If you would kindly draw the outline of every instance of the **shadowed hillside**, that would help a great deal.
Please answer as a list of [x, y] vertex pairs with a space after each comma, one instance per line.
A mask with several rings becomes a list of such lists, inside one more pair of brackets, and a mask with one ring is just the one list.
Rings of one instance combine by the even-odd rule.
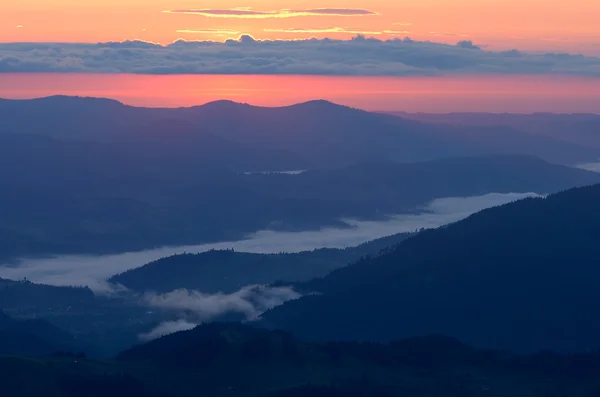
[[383, 238], [345, 249], [322, 249], [297, 253], [261, 254], [227, 251], [211, 251], [195, 254], [183, 254], [160, 259], [110, 278], [110, 282], [119, 284], [136, 291], [168, 292], [183, 288], [210, 293], [222, 292], [231, 293], [251, 284], [269, 284], [280, 281], [285, 282], [300, 282], [323, 276], [336, 269], [354, 262], [365, 256], [374, 255], [399, 243], [412, 235], [411, 233], [404, 233]]
[[[0, 371], [12, 375], [3, 380], [3, 392], [24, 397], [44, 395], [66, 397], [85, 395], [98, 396], [160, 396], [164, 397], [213, 396], [277, 397], [296, 396], [318, 397], [323, 396], [397, 397], [409, 395], [417, 397], [436, 396], [473, 397], [496, 395], [543, 397], [552, 396], [594, 396], [600, 385], [597, 374], [600, 369], [600, 360], [596, 354], [569, 355], [543, 354], [528, 356], [519, 356], [508, 353], [473, 349], [451, 338], [440, 336], [430, 336], [397, 341], [386, 345], [347, 342], [318, 344], [304, 342], [284, 332], [272, 332], [234, 324], [211, 324], [168, 336], [123, 352], [115, 360], [99, 361], [67, 356], [44, 359], [33, 359], [0, 357]], [[35, 378], [36, 382], [23, 382], [30, 376]]]
[[402, 243], [390, 253], [349, 266], [306, 284], [304, 289], [321, 293], [285, 304], [264, 315], [264, 323], [277, 328], [284, 328], [306, 338], [324, 340], [338, 339], [389, 340], [396, 337], [440, 333], [451, 335], [478, 346], [508, 348], [529, 351], [547, 348], [553, 349], [576, 350], [600, 347], [600, 320], [591, 314], [600, 303], [600, 270], [597, 259], [600, 254], [600, 185], [571, 190], [544, 198], [528, 199], [480, 212], [463, 221], [435, 230], [426, 231]]
[[[86, 147], [96, 143], [62, 142], [43, 137], [33, 137], [43, 142], [40, 148], [28, 144], [20, 149], [0, 145], [0, 234], [0, 259], [46, 254], [81, 253], [109, 253], [140, 250], [169, 245], [190, 245], [206, 242], [238, 240], [257, 230], [316, 230], [328, 226], [346, 226], [340, 218], [384, 219], [387, 214], [411, 213], [436, 198], [518, 192], [552, 193], [567, 188], [600, 182], [600, 174], [551, 164], [526, 156], [500, 156], [447, 159], [421, 163], [402, 164], [386, 161], [371, 161], [333, 170], [311, 170], [299, 175], [261, 174], [246, 175], [164, 159], [145, 158], [141, 148], [129, 157], [125, 152], [112, 155], [115, 148], [88, 153]], [[55, 151], [54, 144], [63, 149]], [[20, 169], [17, 176], [12, 169]]]

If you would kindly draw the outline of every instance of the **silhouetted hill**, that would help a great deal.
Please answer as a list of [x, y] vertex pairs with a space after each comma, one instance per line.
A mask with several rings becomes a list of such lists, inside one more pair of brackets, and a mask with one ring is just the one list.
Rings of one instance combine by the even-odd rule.
[[397, 244], [409, 237], [410, 232], [387, 237], [345, 249], [322, 249], [297, 253], [261, 254], [227, 251], [212, 251], [196, 254], [183, 254], [160, 259], [110, 278], [110, 282], [121, 284], [131, 290], [140, 291], [168, 292], [183, 288], [201, 291], [205, 293], [232, 293], [247, 285], [258, 284], [271, 284], [278, 281], [294, 282], [307, 281], [316, 277], [321, 277], [336, 269], [354, 262], [367, 255], [377, 255], [380, 251]]
[[385, 158], [396, 161], [422, 161], [451, 156], [506, 154], [522, 154], [533, 155], [552, 162], [570, 164], [594, 161], [599, 155], [599, 151], [547, 137], [531, 135], [503, 126], [443, 126], [424, 123], [383, 114], [372, 113], [333, 104], [326, 101], [315, 101], [279, 108], [258, 107], [226, 101], [220, 101], [189, 108], [167, 109], [137, 108], [123, 105], [115, 101], [87, 98], [52, 97], [28, 101], [0, 101], [1, 134], [18, 134], [47, 135], [62, 139], [102, 142], [156, 143], [161, 153], [168, 152], [181, 160], [203, 159], [205, 163], [240, 171], [281, 170], [332, 167], [339, 167], [374, 158]]
[[273, 327], [286, 329], [310, 339], [326, 340], [335, 339], [390, 340], [397, 337], [439, 333], [451, 335], [474, 345], [532, 351], [542, 349], [580, 350], [600, 347], [600, 320], [591, 314], [600, 303], [600, 268], [596, 260], [600, 254], [600, 185], [570, 190], [544, 198], [528, 199], [483, 211], [455, 224], [422, 233], [405, 241], [390, 253], [340, 269], [323, 278], [307, 283], [304, 289], [321, 293], [288, 303], [264, 314], [264, 323]]
[[304, 342], [284, 332], [273, 332], [236, 324], [211, 324], [168, 336], [123, 352], [114, 360], [99, 361], [77, 356], [62, 355], [43, 359], [0, 357], [0, 374], [11, 374], [2, 383], [4, 393], [22, 397], [46, 395], [63, 397], [88, 396], [153, 396], [158, 397], [225, 396], [255, 397], [314, 396], [398, 397], [408, 395], [418, 397], [442, 395], [460, 397], [468, 396], [513, 395], [537, 397], [558, 396], [594, 396], [600, 385], [597, 374], [600, 369], [600, 359], [597, 354], [573, 355], [542, 354], [527, 356], [474, 349], [448, 337], [430, 336], [397, 341], [386, 345], [351, 342], [320, 344]]

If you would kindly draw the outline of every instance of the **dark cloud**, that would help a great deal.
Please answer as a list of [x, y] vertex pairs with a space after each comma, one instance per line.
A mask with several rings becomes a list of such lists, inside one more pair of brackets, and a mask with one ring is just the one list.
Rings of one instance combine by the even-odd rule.
[[164, 11], [165, 13], [178, 14], [186, 14], [217, 18], [244, 18], [255, 19], [278, 18], [287, 18], [309, 16], [363, 16], [378, 15], [378, 13], [369, 10], [363, 9], [327, 8], [304, 9], [290, 10], [292, 9], [272, 10], [260, 11], [249, 8], [217, 9], [177, 9]]
[[487, 51], [468, 41], [461, 41], [454, 45], [415, 41], [408, 38], [383, 41], [370, 37], [359, 35], [350, 40], [319, 39], [266, 41], [257, 40], [248, 35], [244, 35], [237, 39], [232, 39], [225, 42], [201, 41], [179, 41], [166, 46], [139, 41], [129, 41], [118, 43], [85, 44], [71, 43], [56, 44], [50, 43], [10, 43], [0, 44], [0, 72], [64, 72], [93, 73], [180, 74], [296, 74], [319, 75], [388, 75], [393, 76], [484, 73], [511, 74], [570, 74], [586, 76], [600, 76], [600, 58], [567, 54], [535, 54], [516, 51]]
[[472, 41], [468, 40], [464, 40], [460, 41], [456, 44], [457, 46], [458, 47], [466, 49], [481, 50], [481, 48], [480, 47], [475, 45]]

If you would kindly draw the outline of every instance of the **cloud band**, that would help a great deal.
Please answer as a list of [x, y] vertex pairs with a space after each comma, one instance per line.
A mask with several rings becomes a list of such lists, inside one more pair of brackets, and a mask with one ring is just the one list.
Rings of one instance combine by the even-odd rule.
[[484, 50], [470, 41], [461, 41], [455, 45], [415, 41], [408, 38], [382, 41], [377, 39], [358, 36], [348, 40], [323, 39], [258, 41], [249, 36], [243, 36], [238, 40], [229, 40], [225, 42], [203, 41], [179, 41], [166, 46], [139, 41], [92, 44], [66, 43], [0, 43], [0, 72], [49, 72], [163, 74], [286, 74], [390, 76], [458, 74], [564, 74], [600, 77], [600, 58], [577, 55], [548, 53], [544, 54], [533, 54], [514, 50], [501, 52]]
[[369, 16], [378, 15], [378, 13], [369, 10], [363, 9], [329, 8], [302, 9], [296, 10], [289, 9], [260, 11], [249, 8], [235, 8], [233, 9], [183, 9], [165, 10], [163, 13], [196, 15], [205, 17], [218, 18], [237, 18], [256, 19], [279, 18], [308, 17], [306, 16], [333, 16], [346, 17]]

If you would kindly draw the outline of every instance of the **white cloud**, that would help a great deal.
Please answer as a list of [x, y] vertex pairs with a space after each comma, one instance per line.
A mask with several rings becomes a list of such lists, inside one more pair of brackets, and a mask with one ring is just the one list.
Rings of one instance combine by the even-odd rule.
[[575, 166], [578, 168], [583, 169], [594, 172], [600, 173], [600, 162], [597, 162], [593, 163], [586, 163]]
[[156, 339], [166, 335], [181, 331], [186, 331], [195, 328], [198, 324], [191, 323], [185, 320], [177, 320], [175, 321], [170, 321], [164, 322], [160, 324], [149, 332], [140, 334], [139, 339], [143, 341], [148, 341]]
[[[225, 42], [203, 41], [179, 41], [166, 46], [140, 41], [133, 41], [93, 44], [65, 43], [0, 43], [0, 72], [63, 72], [100, 73], [177, 74], [297, 74], [320, 75], [424, 75], [484, 73], [507, 74], [517, 73], [528, 74], [571, 74], [587, 76], [600, 76], [600, 58], [565, 54], [533, 54], [516, 51], [497, 52], [480, 49], [469, 41], [461, 41], [456, 46], [429, 42], [418, 42], [407, 38], [383, 41], [359, 35], [350, 40], [322, 39], [263, 41], [244, 35], [238, 40], [229, 40]], [[197, 33], [208, 33], [211, 29], [197, 29]], [[195, 29], [180, 29], [191, 32]]]
[[188, 318], [187, 320], [168, 321], [162, 323], [150, 331], [139, 335], [140, 339], [144, 341], [152, 340], [172, 333], [191, 329], [201, 323], [208, 322], [220, 316], [230, 313], [237, 313], [243, 315], [247, 321], [252, 321], [258, 318], [264, 312], [291, 300], [301, 298], [300, 294], [290, 287], [272, 287], [260, 285], [249, 285], [232, 294], [206, 294], [194, 290], [180, 289], [164, 294], [147, 293], [142, 296], [141, 303], [150, 307], [170, 311], [179, 315], [185, 314]]
[[297, 299], [302, 296], [290, 287], [273, 287], [258, 285], [250, 285], [242, 288], [238, 291], [230, 294], [219, 293], [215, 294], [206, 294], [199, 291], [183, 289], [176, 290], [165, 294], [145, 293], [142, 298], [142, 303], [151, 307], [177, 312], [193, 313], [195, 321], [200, 322], [210, 321], [227, 313], [237, 313], [242, 315], [249, 321], [256, 319], [259, 315], [266, 311], [282, 304], [290, 300]]

